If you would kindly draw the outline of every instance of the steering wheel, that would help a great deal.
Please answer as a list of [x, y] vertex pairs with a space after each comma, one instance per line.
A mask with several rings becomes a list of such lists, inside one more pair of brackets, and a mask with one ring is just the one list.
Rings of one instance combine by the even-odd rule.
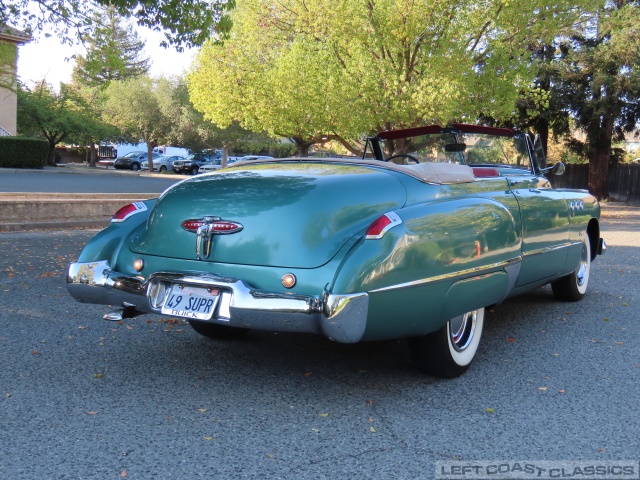
[[397, 158], [406, 158], [410, 161], [412, 161], [412, 163], [419, 164], [420, 162], [417, 158], [409, 154], [398, 154], [387, 158], [385, 161], [390, 161]]

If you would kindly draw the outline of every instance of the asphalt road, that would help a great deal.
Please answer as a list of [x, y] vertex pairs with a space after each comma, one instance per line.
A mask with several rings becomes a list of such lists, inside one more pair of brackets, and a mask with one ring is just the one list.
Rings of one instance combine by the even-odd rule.
[[45, 192], [68, 193], [144, 193], [155, 194], [160, 193], [173, 184], [188, 177], [181, 175], [142, 174], [138, 172], [107, 170], [103, 168], [93, 169], [79, 167], [73, 168], [67, 167], [47, 168], [40, 170], [0, 169], [0, 192]]
[[64, 285], [65, 264], [76, 258], [83, 244], [95, 231], [59, 231], [0, 234], [0, 479], [238, 479], [433, 479], [435, 460], [580, 460], [603, 461], [640, 460], [640, 289], [640, 209], [608, 208], [604, 231], [610, 250], [593, 264], [589, 293], [580, 303], [555, 302], [548, 287], [506, 302], [488, 313], [479, 353], [471, 369], [463, 377], [451, 381], [431, 378], [413, 370], [403, 341], [341, 345], [313, 335], [253, 332], [241, 341], [221, 342], [200, 337], [186, 325], [148, 315], [117, 324], [101, 320], [105, 307], [80, 304], [69, 298]]

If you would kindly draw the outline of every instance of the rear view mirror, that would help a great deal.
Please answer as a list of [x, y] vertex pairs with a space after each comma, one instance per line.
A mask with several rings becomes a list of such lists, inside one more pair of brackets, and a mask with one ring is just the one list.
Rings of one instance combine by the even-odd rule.
[[464, 143], [455, 143], [451, 144], [445, 144], [444, 148], [445, 152], [462, 152], [466, 151], [467, 145]]

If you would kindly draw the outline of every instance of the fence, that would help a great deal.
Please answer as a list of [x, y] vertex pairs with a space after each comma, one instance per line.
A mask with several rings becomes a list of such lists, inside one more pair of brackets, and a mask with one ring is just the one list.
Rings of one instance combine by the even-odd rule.
[[[609, 170], [608, 187], [609, 197], [613, 200], [631, 203], [640, 203], [640, 164], [620, 164], [615, 166], [611, 166]], [[589, 168], [588, 164], [567, 164], [565, 173], [560, 176], [551, 175], [551, 181], [554, 187], [561, 188], [569, 188], [588, 189]]]

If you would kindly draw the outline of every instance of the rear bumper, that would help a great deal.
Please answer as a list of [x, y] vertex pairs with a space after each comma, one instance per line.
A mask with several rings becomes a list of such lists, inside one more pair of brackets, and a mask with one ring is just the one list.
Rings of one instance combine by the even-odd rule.
[[169, 272], [157, 272], [146, 279], [113, 271], [106, 260], [86, 263], [70, 263], [67, 273], [67, 289], [74, 298], [83, 303], [104, 304], [135, 310], [140, 313], [153, 313], [160, 314], [162, 305], [171, 285], [178, 283], [211, 288], [215, 287], [221, 290], [220, 300], [211, 322], [228, 326], [261, 330], [319, 333], [339, 343], [356, 343], [364, 337], [368, 312], [368, 295], [364, 293], [342, 295], [324, 292], [317, 297], [259, 291], [251, 287], [241, 280], [204, 274], [185, 274]]

